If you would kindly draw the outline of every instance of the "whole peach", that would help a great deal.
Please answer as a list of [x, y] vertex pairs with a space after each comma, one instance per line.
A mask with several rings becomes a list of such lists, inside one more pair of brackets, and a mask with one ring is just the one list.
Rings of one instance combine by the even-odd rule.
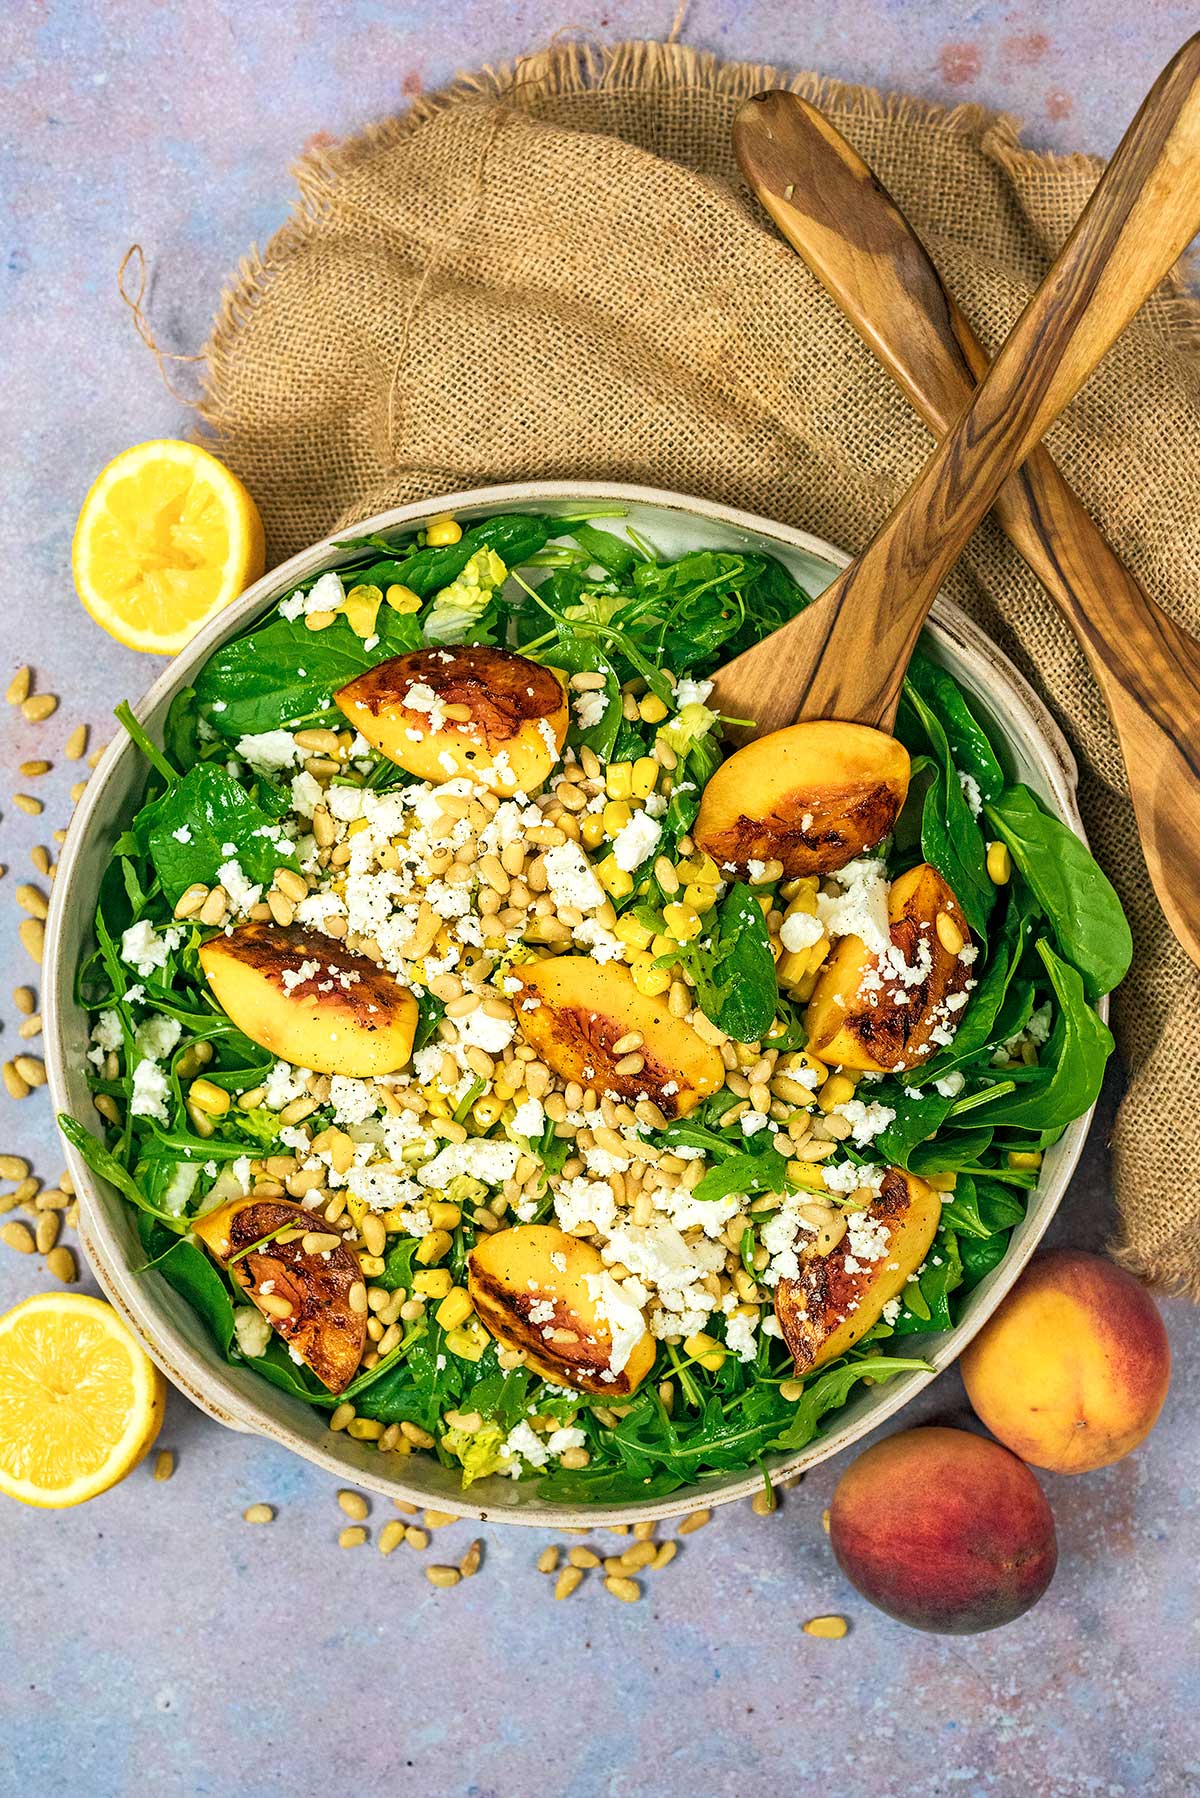
[[895, 1435], [862, 1453], [844, 1473], [835, 1491], [830, 1514], [830, 1539], [840, 1568], [866, 1599], [908, 1626], [941, 1633], [963, 1634], [983, 1631], [1012, 1621], [1036, 1603], [1050, 1583], [1057, 1561], [1055, 1527], [1049, 1504], [1028, 1467], [998, 1444], [965, 1431], [924, 1426]]
[[960, 1358], [960, 1367], [972, 1406], [990, 1432], [1028, 1463], [1060, 1473], [1080, 1473], [1102, 1467], [1126, 1455], [1146, 1437], [1162, 1409], [1169, 1385], [1170, 1359], [1166, 1330], [1155, 1303], [1133, 1276], [1097, 1254], [1059, 1249], [1036, 1258]]

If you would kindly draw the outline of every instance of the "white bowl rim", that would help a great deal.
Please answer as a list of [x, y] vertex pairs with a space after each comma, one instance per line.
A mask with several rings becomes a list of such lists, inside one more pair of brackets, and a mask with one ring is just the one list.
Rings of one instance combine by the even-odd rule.
[[[847, 552], [809, 532], [718, 502], [676, 492], [617, 482], [528, 480], [464, 490], [388, 509], [329, 535], [266, 573], [204, 627], [161, 673], [133, 709], [140, 721], [185, 684], [191, 672], [291, 586], [344, 559], [347, 540], [418, 525], [443, 513], [530, 511], [554, 501], [648, 506], [743, 530], [841, 569], [852, 559]], [[146, 1284], [130, 1271], [87, 1164], [70, 1143], [63, 1146], [79, 1202], [79, 1237], [100, 1286], [163, 1373], [207, 1415], [231, 1428], [267, 1437], [329, 1472], [385, 1496], [427, 1506], [431, 1494], [383, 1470], [392, 1458], [365, 1451], [353, 1461], [305, 1439], [284, 1420], [265, 1411], [275, 1389], [263, 1383], [264, 1406], [248, 1403], [159, 1315]], [[1071, 1180], [1095, 1107], [1063, 1132], [1054, 1170], [1033, 1194], [1021, 1243], [1011, 1247], [971, 1315], [938, 1339], [925, 1356], [933, 1371], [893, 1376], [858, 1418], [833, 1428], [769, 1469], [773, 1484], [788, 1481], [872, 1432], [947, 1369], [999, 1304], [1035, 1250]], [[63, 924], [77, 879], [78, 851], [103, 808], [107, 786], [126, 756], [137, 753], [126, 733], [117, 732], [89, 781], [63, 844], [46, 930], [45, 1059], [54, 1113], [69, 1109], [61, 1024], [72, 999], [74, 971], [60, 967]], [[958, 605], [939, 595], [929, 626], [1004, 690], [1004, 705], [1042, 749], [1058, 813], [1086, 840], [1075, 794], [1077, 770], [1067, 741], [1038, 694], [1002, 652]], [[474, 1519], [538, 1527], [593, 1527], [666, 1518], [736, 1501], [762, 1489], [762, 1474], [753, 1469], [718, 1490], [694, 1484], [657, 1501], [574, 1507], [531, 1498], [516, 1509], [491, 1509], [469, 1495], [436, 1494], [436, 1508]], [[1106, 1018], [1107, 999], [1096, 1007]]]

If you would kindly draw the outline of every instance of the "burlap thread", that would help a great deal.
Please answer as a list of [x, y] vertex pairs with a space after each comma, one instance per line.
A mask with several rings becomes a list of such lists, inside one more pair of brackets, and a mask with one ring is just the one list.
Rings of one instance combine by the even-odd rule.
[[[210, 341], [202, 418], [261, 506], [275, 559], [388, 506], [461, 487], [533, 477], [641, 481], [730, 502], [815, 531], [854, 551], [866, 542], [928, 452], [930, 438], [797, 258], [772, 233], [744, 190], [730, 153], [729, 126], [739, 101], [766, 86], [788, 85], [820, 105], [874, 167], [914, 222], [987, 347], [999, 345], [1087, 199], [1101, 165], [1089, 158], [1036, 155], [1022, 148], [1014, 121], [970, 106], [951, 110], [762, 66], [727, 64], [676, 45], [633, 43], [602, 51], [573, 44], [470, 77], [336, 148], [315, 150], [299, 165], [300, 204], [263, 253], [250, 256], [225, 299]], [[1147, 881], [1114, 735], [1079, 648], [1034, 578], [990, 523], [977, 533], [948, 587], [1049, 698], [1080, 760], [1080, 800], [1091, 839], [1133, 919], [1137, 959], [1113, 1006], [1129, 1084], [1113, 1139], [1123, 1260], [1162, 1287], [1200, 1293], [1200, 1111], [1192, 1092], [1200, 1060], [1200, 980], [1169, 932]], [[1200, 308], [1172, 281], [1148, 303], [1049, 439], [1066, 475], [1151, 593], [1185, 626], [1200, 628]]]

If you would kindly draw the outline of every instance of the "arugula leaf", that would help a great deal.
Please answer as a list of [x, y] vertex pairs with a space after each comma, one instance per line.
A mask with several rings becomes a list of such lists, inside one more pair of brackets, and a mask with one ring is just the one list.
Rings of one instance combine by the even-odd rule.
[[190, 1240], [182, 1239], [174, 1242], [154, 1263], [155, 1268], [173, 1288], [185, 1298], [206, 1324], [227, 1359], [234, 1337], [234, 1307], [226, 1284], [206, 1254]]
[[785, 1191], [788, 1185], [786, 1160], [776, 1149], [770, 1148], [758, 1153], [751, 1151], [735, 1152], [708, 1170], [694, 1190], [693, 1197], [702, 1202], [740, 1195]]
[[932, 1370], [926, 1360], [884, 1356], [870, 1356], [837, 1365], [807, 1383], [801, 1396], [795, 1403], [791, 1420], [765, 1447], [779, 1451], [794, 1451], [803, 1447], [816, 1436], [820, 1421], [827, 1412], [845, 1404], [854, 1386], [865, 1377], [879, 1384], [909, 1371], [928, 1372]]
[[761, 1041], [774, 1021], [778, 998], [777, 980], [765, 918], [749, 884], [736, 882], [720, 905], [709, 948], [694, 950], [691, 963], [696, 982], [696, 998], [703, 1012], [728, 1035], [738, 1042]]
[[60, 1113], [57, 1120], [60, 1132], [81, 1155], [92, 1171], [109, 1182], [140, 1210], [178, 1234], [182, 1234], [189, 1226], [187, 1220], [156, 1208], [148, 1199], [128, 1169], [96, 1138], [68, 1114]]
[[985, 817], [1008, 847], [1014, 863], [1036, 897], [1052, 928], [1062, 953], [1082, 974], [1088, 996], [1093, 999], [1117, 986], [1127, 973], [1133, 951], [1130, 929], [1115, 890], [1080, 838], [1059, 820], [1047, 812], [1029, 788], [1016, 784], [985, 805]]
[[[172, 906], [189, 886], [198, 882], [210, 887], [218, 882], [220, 866], [235, 858], [249, 880], [266, 888], [271, 884], [275, 868], [281, 865], [299, 871], [294, 848], [283, 852], [276, 838], [280, 828], [221, 764], [202, 762], [194, 766], [156, 801], [141, 810], [133, 834], [151, 858], [165, 894]], [[237, 853], [231, 858], [225, 846], [235, 844]]]

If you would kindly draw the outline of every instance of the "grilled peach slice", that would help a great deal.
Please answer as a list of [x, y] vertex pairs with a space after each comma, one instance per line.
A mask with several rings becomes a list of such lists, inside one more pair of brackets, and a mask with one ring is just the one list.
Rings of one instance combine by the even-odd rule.
[[[359, 1262], [351, 1250], [340, 1244], [315, 1253], [304, 1249], [303, 1236], [314, 1229], [314, 1217], [297, 1204], [279, 1200], [234, 1199], [195, 1222], [194, 1232], [285, 1341], [332, 1393], [343, 1392], [359, 1367], [366, 1340], [367, 1307]], [[361, 1312], [350, 1302], [355, 1286], [362, 1301]], [[244, 1253], [255, 1242], [263, 1247]]]
[[864, 725], [832, 721], [803, 722], [753, 740], [729, 757], [707, 783], [692, 833], [694, 841], [724, 869], [745, 872], [750, 861], [781, 861], [787, 878], [834, 872], [879, 843], [891, 830], [907, 794], [910, 770], [909, 752], [894, 737]]
[[335, 693], [335, 701], [350, 723], [381, 753], [415, 776], [438, 784], [462, 776], [497, 793], [532, 792], [543, 784], [559, 757], [567, 733], [569, 714], [565, 689], [559, 674], [508, 650], [481, 646], [448, 646], [411, 652], [372, 667]]
[[399, 1070], [409, 1061], [418, 1018], [417, 1000], [385, 970], [331, 938], [296, 927], [250, 922], [227, 935], [216, 934], [200, 949], [200, 960], [215, 997], [231, 1020], [253, 1041], [290, 1063], [313, 1071], [366, 1078]]
[[962, 949], [970, 949], [971, 935], [951, 888], [931, 865], [922, 862], [892, 882], [888, 898], [889, 934], [897, 966], [922, 971], [920, 980], [908, 985], [856, 935], [841, 938], [821, 971], [804, 1016], [811, 1052], [827, 1063], [865, 1071], [894, 1072], [918, 1066], [949, 1040], [962, 1015], [960, 999], [970, 980], [970, 960], [962, 959]]
[[879, 1195], [865, 1212], [854, 1214], [851, 1227], [828, 1253], [822, 1253], [820, 1235], [801, 1242], [798, 1248], [799, 1277], [779, 1279], [775, 1293], [775, 1314], [800, 1376], [845, 1353], [876, 1324], [887, 1302], [898, 1295], [925, 1258], [940, 1222], [942, 1196], [916, 1176], [897, 1168], [887, 1168]]
[[[514, 1002], [519, 1026], [527, 1041], [561, 1078], [634, 1103], [649, 1097], [668, 1118], [684, 1116], [725, 1082], [722, 1056], [686, 1022], [673, 1016], [665, 1000], [639, 993], [627, 968], [614, 962], [596, 963], [587, 957], [567, 955], [512, 969], [523, 985]], [[642, 1043], [632, 1054], [617, 1051], [616, 1044], [636, 1032]], [[625, 1066], [636, 1058], [640, 1067]]]
[[527, 1225], [496, 1232], [479, 1240], [468, 1258], [468, 1289], [479, 1318], [502, 1346], [525, 1351], [528, 1365], [549, 1380], [594, 1393], [626, 1397], [637, 1388], [655, 1362], [656, 1346], [639, 1309], [624, 1297], [596, 1248], [552, 1225]]

